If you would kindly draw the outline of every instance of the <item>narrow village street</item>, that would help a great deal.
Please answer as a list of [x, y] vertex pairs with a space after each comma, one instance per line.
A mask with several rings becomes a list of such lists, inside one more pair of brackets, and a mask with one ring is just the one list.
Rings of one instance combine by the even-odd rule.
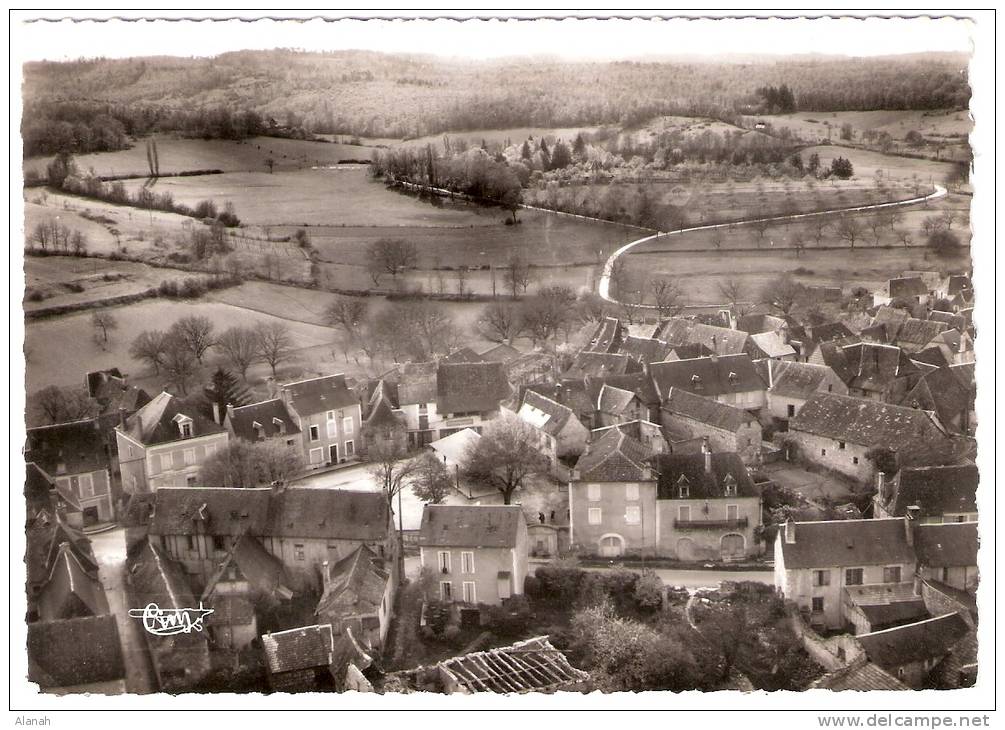
[[126, 672], [126, 686], [129, 693], [141, 694], [155, 692], [157, 686], [139, 621], [129, 617], [128, 612], [130, 607], [125, 585], [126, 542], [124, 527], [90, 535], [91, 544], [99, 566], [99, 576], [107, 598], [110, 610], [117, 620]]

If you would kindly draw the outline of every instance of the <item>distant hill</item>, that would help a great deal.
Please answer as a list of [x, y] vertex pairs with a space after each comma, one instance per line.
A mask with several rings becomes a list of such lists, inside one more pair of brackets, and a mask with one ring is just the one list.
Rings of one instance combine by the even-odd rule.
[[283, 126], [304, 128], [312, 132], [403, 138], [450, 131], [519, 127], [569, 127], [604, 124], [633, 125], [659, 115], [707, 116], [732, 121], [740, 112], [759, 113], [757, 88], [784, 84], [794, 92], [797, 109], [815, 111], [967, 108], [970, 93], [966, 72], [968, 58], [959, 54], [941, 54], [860, 58], [824, 56], [599, 62], [574, 62], [545, 58], [480, 61], [358, 51], [323, 53], [276, 50], [234, 52], [211, 58], [154, 57], [29, 63], [24, 67], [27, 113], [44, 114], [46, 105], [54, 101], [85, 101], [143, 110], [151, 128], [163, 112], [218, 108], [254, 112]]

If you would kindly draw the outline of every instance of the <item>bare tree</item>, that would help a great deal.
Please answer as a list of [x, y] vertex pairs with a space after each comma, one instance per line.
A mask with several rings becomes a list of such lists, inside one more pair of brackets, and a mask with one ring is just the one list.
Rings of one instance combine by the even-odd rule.
[[848, 243], [853, 250], [856, 242], [862, 235], [862, 226], [853, 216], [845, 215], [839, 221], [836, 230], [838, 238]]
[[523, 256], [518, 253], [514, 253], [510, 258], [504, 276], [504, 281], [509, 290], [515, 299], [521, 293], [525, 294], [532, 280], [530, 265]]
[[338, 296], [325, 309], [325, 320], [328, 325], [334, 328], [343, 330], [349, 337], [354, 339], [356, 333], [367, 317], [368, 305], [365, 299], [358, 297]]
[[129, 352], [133, 358], [147, 363], [153, 370], [155, 374], [159, 374], [166, 348], [166, 340], [167, 336], [163, 331], [149, 330], [140, 333], [131, 343]]
[[415, 470], [410, 481], [413, 493], [422, 501], [432, 504], [441, 504], [452, 491], [454, 486], [454, 481], [443, 462], [431, 451], [426, 451], [420, 456], [416, 458], [414, 464]]
[[532, 297], [524, 299], [519, 310], [525, 333], [530, 337], [535, 345], [548, 343], [570, 321], [575, 300], [574, 294], [566, 287], [549, 287]]
[[95, 339], [102, 348], [106, 347], [109, 341], [110, 333], [118, 328], [118, 322], [112, 313], [107, 311], [96, 311], [92, 314], [91, 323], [95, 331]]
[[258, 353], [263, 360], [270, 365], [273, 377], [276, 376], [277, 366], [288, 359], [293, 353], [292, 341], [286, 323], [279, 321], [259, 322], [255, 329]]
[[720, 294], [725, 298], [726, 302], [732, 304], [739, 314], [746, 314], [746, 311], [740, 312], [742, 302], [746, 294], [746, 287], [741, 280], [731, 278], [726, 280], [719, 282], [717, 287]]
[[465, 266], [461, 265], [456, 268], [456, 275], [458, 291], [458, 295], [462, 297], [466, 294], [466, 283], [469, 276], [469, 269]]
[[808, 231], [801, 227], [796, 227], [790, 231], [790, 238], [791, 244], [796, 253], [797, 258], [801, 256], [806, 246], [806, 241], [809, 235]]
[[[408, 459], [405, 450], [395, 440], [381, 440], [375, 442], [367, 449], [367, 459], [370, 463], [370, 472], [382, 491], [389, 515], [397, 511], [398, 520], [399, 556], [401, 553], [403, 530], [403, 521], [401, 503], [401, 492], [409, 483], [418, 468], [415, 460]], [[395, 501], [399, 507], [395, 511]]]
[[187, 395], [190, 382], [197, 375], [199, 368], [195, 354], [181, 338], [177, 332], [170, 332], [165, 339], [165, 348], [161, 368], [171, 385], [177, 388], [181, 395]]
[[247, 381], [247, 370], [259, 357], [258, 339], [255, 330], [245, 327], [236, 327], [227, 328], [216, 340], [215, 345], [223, 354], [229, 365], [240, 374], [243, 380]]
[[940, 219], [944, 224], [947, 231], [951, 230], [953, 223], [957, 221], [958, 217], [956, 212], [952, 210], [946, 210], [941, 213]]
[[[367, 254], [368, 260], [368, 268], [373, 276], [375, 272], [390, 274], [394, 280], [403, 271], [416, 265], [418, 254], [415, 244], [401, 239], [382, 238], [373, 242], [368, 248]], [[375, 285], [379, 282], [375, 280]]]
[[804, 298], [806, 290], [804, 286], [795, 280], [791, 275], [786, 273], [766, 283], [762, 292], [762, 299], [770, 304], [784, 314], [788, 314], [796, 304]]
[[822, 216], [814, 216], [809, 219], [809, 227], [812, 232], [815, 242], [819, 246], [826, 230], [830, 227], [830, 221]]
[[648, 281], [648, 289], [651, 294], [660, 317], [674, 317], [682, 311], [682, 303], [683, 293], [679, 285], [670, 279], [662, 278], [653, 278]]
[[895, 229], [894, 232], [897, 239], [901, 242], [903, 246], [908, 247], [912, 244], [912, 237], [910, 231], [906, 229]]
[[201, 365], [206, 351], [214, 345], [213, 330], [213, 324], [207, 317], [200, 315], [189, 315], [177, 321], [170, 329], [170, 333], [176, 335], [183, 344], [190, 350]]
[[751, 223], [752, 228], [756, 231], [758, 235], [757, 242], [759, 247], [763, 241], [765, 235], [769, 229], [773, 227], [774, 223], [773, 221], [762, 219], [758, 219]]
[[523, 323], [518, 305], [506, 302], [498, 301], [489, 304], [484, 308], [478, 321], [479, 330], [488, 340], [509, 344], [518, 337], [523, 329]]
[[95, 402], [90, 399], [86, 390], [80, 387], [61, 387], [52, 385], [41, 389], [33, 394], [28, 400], [29, 410], [29, 421], [33, 424], [52, 424], [63, 423], [80, 420], [94, 416], [97, 410]]
[[497, 417], [486, 426], [480, 439], [472, 444], [465, 454], [463, 467], [466, 475], [470, 478], [495, 487], [502, 494], [504, 504], [510, 504], [515, 491], [525, 485], [527, 479], [536, 474], [545, 473], [549, 467], [548, 459], [537, 449], [538, 436], [535, 430], [514, 415]]

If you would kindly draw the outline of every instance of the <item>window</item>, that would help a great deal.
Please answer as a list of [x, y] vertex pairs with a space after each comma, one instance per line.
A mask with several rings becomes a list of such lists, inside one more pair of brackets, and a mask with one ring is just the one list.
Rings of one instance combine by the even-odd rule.
[[626, 487], [626, 501], [639, 501], [639, 488], [638, 484], [627, 484]]
[[689, 485], [685, 482], [680, 482], [678, 485], [678, 494], [679, 498], [689, 498]]
[[192, 535], [190, 534], [186, 536], [187, 549], [190, 551], [195, 549], [194, 539]]
[[305, 549], [303, 544], [294, 544], [294, 554], [295, 560], [300, 561], [305, 561]]
[[827, 454], [827, 453], [826, 449], [822, 448], [821, 451], [821, 456], [826, 456]]
[[464, 603], [477, 603], [476, 592], [476, 586], [475, 582], [465, 581], [462, 585]]
[[172, 456], [169, 452], [168, 454], [160, 454], [160, 460], [161, 470], [169, 470], [173, 468]]
[[287, 439], [285, 444], [289, 447], [291, 447], [295, 446], [295, 440], [293, 439]]
[[680, 506], [678, 509], [678, 519], [681, 521], [686, 522], [691, 520], [691, 506]]
[[345, 454], [346, 458], [354, 456], [354, 440], [349, 440], [345, 442]]
[[822, 587], [830, 585], [830, 570], [814, 570], [812, 583], [814, 587]]
[[313, 442], [320, 440], [319, 427], [316, 425], [311, 425], [309, 428], [309, 440]]
[[79, 481], [80, 487], [79, 493], [82, 498], [94, 497], [94, 490], [92, 477], [89, 473], [81, 476]]
[[884, 567], [884, 572], [883, 583], [901, 583], [901, 567], [899, 566]]
[[192, 487], [196, 486], [197, 482], [197, 476], [193, 475], [186, 476], [186, 484], [188, 487]]
[[794, 404], [788, 404], [787, 407], [787, 415], [790, 419], [796, 415], [795, 406]]
[[592, 483], [589, 484], [587, 489], [588, 493], [588, 501], [595, 502], [600, 501], [601, 497], [601, 488], [600, 484]]
[[190, 438], [192, 435], [192, 424], [187, 422], [181, 424], [181, 433], [183, 438]]
[[451, 556], [449, 551], [438, 551], [438, 562], [441, 573], [449, 573], [451, 570]]
[[183, 453], [183, 461], [185, 465], [191, 465], [195, 464], [195, 449], [186, 449]]
[[625, 518], [626, 524], [633, 525], [639, 524], [641, 520], [641, 510], [639, 505], [628, 505], [626, 508]]
[[207, 458], [215, 453], [216, 449], [216, 444], [209, 444], [205, 446], [205, 455]]
[[427, 413], [428, 409], [428, 405], [425, 403], [422, 403], [418, 404], [418, 411], [421, 413]]
[[738, 521], [739, 517], [738, 510], [738, 505], [727, 505], [727, 518], [730, 522], [734, 522]]
[[343, 418], [343, 434], [348, 435], [352, 435], [354, 432], [354, 427], [353, 420], [350, 416], [349, 418]]
[[315, 465], [319, 465], [323, 462], [324, 458], [324, 450], [321, 448], [315, 448], [310, 450], [309, 456], [310, 458], [310, 464]]
[[597, 525], [601, 524], [602, 520], [602, 510], [599, 508], [588, 508], [588, 523], [591, 525]]
[[474, 553], [470, 551], [461, 552], [462, 564], [461, 572], [470, 574], [474, 572]]
[[326, 420], [329, 421], [335, 421], [335, 410], [331, 410], [326, 412]]
[[839, 441], [838, 444], [838, 449], [841, 450], [845, 450], [847, 444], [843, 441]]
[[337, 438], [337, 422], [333, 420], [328, 420], [326, 424], [326, 436], [329, 438]]
[[832, 384], [828, 384], [827, 389], [828, 393], [833, 392], [833, 386]]
[[214, 535], [212, 538], [212, 543], [214, 551], [226, 551], [226, 542], [223, 536]]
[[440, 594], [441, 600], [446, 601], [452, 601], [452, 586], [451, 582], [447, 581], [440, 582]]
[[737, 492], [737, 483], [732, 474], [727, 474], [723, 482], [724, 486], [725, 496], [736, 496]]
[[812, 597], [812, 613], [822, 613], [824, 610], [824, 597]]
[[845, 585], [863, 585], [863, 574], [864, 572], [862, 568], [850, 568], [845, 570]]

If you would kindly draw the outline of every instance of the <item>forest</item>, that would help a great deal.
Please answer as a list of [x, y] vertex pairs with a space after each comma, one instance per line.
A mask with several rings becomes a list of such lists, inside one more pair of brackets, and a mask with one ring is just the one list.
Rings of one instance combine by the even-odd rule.
[[[318, 134], [346, 134], [374, 137], [410, 138], [443, 132], [530, 126], [555, 127], [612, 124], [631, 127], [659, 115], [704, 116], [732, 123], [741, 114], [766, 114], [792, 110], [966, 109], [971, 95], [966, 72], [968, 58], [958, 54], [864, 58], [813, 56], [755, 61], [682, 60], [661, 62], [567, 62], [550, 59], [508, 59], [462, 62], [428, 56], [349, 51], [322, 53], [275, 50], [228, 53], [212, 58], [172, 58], [92, 59], [66, 63], [36, 62], [25, 65], [25, 137], [34, 152], [51, 152], [49, 127], [78, 122], [81, 103], [94, 111], [83, 127], [120, 130], [108, 120], [118, 120], [125, 135], [153, 129], [207, 136], [254, 134], [258, 123]], [[97, 142], [75, 128], [75, 151], [84, 152], [85, 145], [114, 145], [121, 139], [115, 134], [97, 135]], [[72, 113], [59, 106], [73, 101]]]

